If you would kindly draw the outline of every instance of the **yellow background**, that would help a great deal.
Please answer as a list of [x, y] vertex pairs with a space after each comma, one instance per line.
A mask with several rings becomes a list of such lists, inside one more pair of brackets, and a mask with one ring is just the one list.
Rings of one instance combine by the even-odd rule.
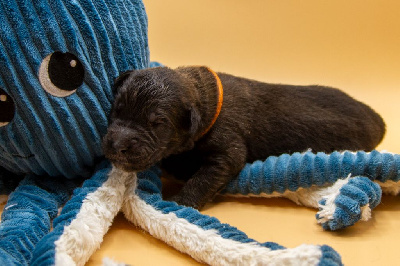
[[[296, 84], [316, 84], [333, 86], [342, 89], [352, 96], [372, 106], [387, 122], [387, 134], [378, 149], [400, 153], [400, 125], [399, 121], [400, 97], [400, 1], [340, 0], [331, 1], [311, 0], [297, 1], [279, 0], [258, 1], [254, 0], [145, 0], [149, 23], [149, 41], [152, 60], [157, 60], [170, 67], [185, 65], [207, 65], [215, 70], [268, 82]], [[315, 216], [316, 210], [299, 206], [285, 199], [245, 199], [217, 198], [215, 203], [207, 205], [203, 213], [214, 216], [238, 228], [260, 242], [272, 241], [288, 247], [294, 247], [304, 243], [330, 245], [340, 253], [346, 265], [398, 265], [400, 257], [400, 196], [383, 196], [382, 203], [374, 210], [372, 219], [367, 222], [360, 222], [354, 226], [338, 232], [326, 232], [316, 223]], [[105, 238], [101, 248], [91, 259], [93, 266], [106, 256], [134, 265], [180, 265], [197, 264], [194, 260], [135, 228], [120, 215]]]
[[[206, 65], [216, 70], [272, 83], [313, 84], [327, 85], [340, 88], [352, 96], [372, 106], [387, 122], [387, 134], [378, 149], [400, 153], [400, 127], [399, 123], [400, 77], [400, 0], [354, 0], [350, 1], [340, 0], [331, 1], [315, 0], [268, 0], [263, 1], [247, 0], [145, 0], [149, 23], [149, 40], [152, 59], [171, 67], [183, 65]], [[329, 245], [340, 253], [346, 265], [398, 265], [400, 257], [400, 196], [383, 196], [382, 203], [375, 209], [371, 220], [337, 232], [325, 232], [315, 221], [316, 210], [299, 206], [285, 199], [238, 199], [218, 197], [214, 203], [207, 205], [203, 213], [213, 216], [238, 228], [260, 242], [273, 241], [287, 247], [294, 247], [304, 243]], [[104, 256], [133, 265], [193, 265], [197, 262], [136, 228], [119, 215], [105, 237], [100, 249], [91, 258], [88, 265], [99, 265]]]

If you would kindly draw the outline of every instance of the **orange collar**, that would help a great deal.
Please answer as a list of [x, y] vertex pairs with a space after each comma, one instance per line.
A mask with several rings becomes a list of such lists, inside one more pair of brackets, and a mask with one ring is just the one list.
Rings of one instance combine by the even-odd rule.
[[220, 113], [222, 107], [223, 99], [223, 88], [222, 83], [216, 72], [215, 72], [211, 69], [207, 67], [208, 71], [215, 77], [218, 89], [218, 99], [217, 108], [213, 118], [210, 124], [207, 128], [201, 135], [202, 136], [203, 136], [209, 131], [216, 121]]

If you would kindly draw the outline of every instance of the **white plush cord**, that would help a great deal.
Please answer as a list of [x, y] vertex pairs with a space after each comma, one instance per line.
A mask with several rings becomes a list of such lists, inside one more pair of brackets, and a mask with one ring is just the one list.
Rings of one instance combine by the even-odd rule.
[[349, 179], [349, 176], [347, 179], [341, 180], [336, 181], [332, 186], [326, 188], [328, 193], [327, 193], [321, 197], [326, 200], [325, 205], [318, 205], [321, 209], [318, 213], [321, 218], [319, 220], [318, 218], [318, 223], [324, 223], [333, 219], [333, 215], [334, 215], [336, 209], [336, 205], [334, 202], [339, 194], [340, 194], [340, 190], [343, 186], [344, 185], [348, 183]]
[[271, 194], [262, 193], [257, 195], [255, 194], [242, 195], [236, 194], [225, 194], [223, 195], [234, 197], [251, 197], [272, 198], [281, 197], [286, 198], [290, 200], [299, 205], [314, 208], [319, 208], [318, 202], [322, 199], [333, 194], [337, 193], [344, 184], [348, 182], [340, 179], [335, 183], [331, 185], [320, 186], [314, 185], [309, 188], [300, 188], [295, 191], [290, 191], [288, 190], [283, 193], [274, 192]]
[[[322, 198], [326, 200], [325, 205], [319, 205], [320, 210], [321, 209], [318, 213], [321, 218], [319, 220], [318, 218], [318, 223], [324, 223], [333, 220], [337, 205], [334, 202], [339, 194], [340, 194], [340, 189], [346, 184], [347, 184], [350, 178], [350, 174], [346, 179], [342, 180], [339, 180], [330, 187], [327, 188], [327, 193]], [[361, 206], [360, 208], [361, 214], [361, 218], [360, 220], [364, 221], [368, 221], [371, 217], [371, 209], [369, 204], [368, 202], [365, 206]]]
[[106, 257], [106, 258], [103, 259], [102, 264], [104, 266], [127, 266], [127, 264], [118, 262], [112, 259]]
[[84, 265], [99, 246], [103, 240], [103, 237], [108, 230], [114, 218], [121, 208], [126, 187], [125, 186], [126, 180], [131, 179], [136, 179], [136, 174], [132, 173], [127, 173], [117, 169], [113, 168], [109, 174], [108, 180], [100, 187], [96, 191], [89, 193], [83, 201], [81, 208], [75, 219], [69, 225], [64, 228], [64, 232], [61, 236], [55, 243], [56, 248], [55, 265]]
[[[351, 174], [345, 179], [338, 179], [334, 184], [321, 186], [313, 185], [309, 188], [300, 188], [295, 191], [291, 191], [287, 190], [283, 193], [274, 192], [270, 194], [263, 193], [257, 194], [249, 194], [245, 195], [235, 194], [222, 194], [222, 196], [236, 197], [239, 198], [244, 197], [246, 198], [251, 197], [272, 198], [281, 197], [286, 198], [296, 203], [296, 204], [314, 208], [319, 208], [318, 202], [323, 198], [328, 197], [334, 193], [349, 181], [342, 182], [346, 179], [351, 178]], [[400, 181], [396, 182], [389, 180], [383, 183], [378, 181], [374, 181], [380, 185], [384, 194], [396, 195], [400, 194]], [[357, 152], [346, 151], [342, 151], [341, 154], [344, 154], [345, 152], [349, 152], [353, 154], [357, 154]], [[381, 154], [385, 153], [390, 154], [394, 154], [386, 151], [380, 151]], [[301, 154], [303, 154], [313, 150], [309, 149]], [[370, 152], [366, 152], [366, 154], [370, 154]]]
[[[334, 184], [322, 187], [314, 185], [308, 189], [301, 188], [296, 191], [286, 191], [283, 193], [279, 193], [275, 192], [271, 194], [262, 193], [258, 195], [249, 194], [244, 197], [262, 197], [267, 198], [281, 197], [289, 199], [297, 204], [318, 209], [318, 208], [322, 208], [318, 213], [321, 217], [318, 221], [318, 223], [324, 223], [332, 219], [336, 209], [336, 205], [334, 202], [336, 198], [340, 193], [340, 189], [349, 182], [350, 175], [345, 179], [339, 179]], [[386, 192], [393, 194], [400, 193], [400, 182], [396, 183], [392, 181], [388, 181], [384, 183], [376, 182], [384, 189], [385, 185], [387, 185]], [[371, 217], [371, 210], [369, 204], [367, 204], [361, 208], [361, 221], [368, 221]], [[319, 200], [326, 199], [325, 205], [319, 205]], [[243, 197], [240, 195], [228, 195], [235, 197]]]
[[224, 239], [214, 230], [204, 230], [182, 218], [178, 218], [174, 213], [164, 214], [142, 200], [139, 196], [135, 194], [136, 182], [132, 181], [127, 189], [124, 203], [122, 209], [127, 219], [136, 225], [140, 227], [155, 237], [165, 242], [178, 250], [191, 256], [198, 261], [213, 265], [317, 265], [322, 255], [320, 247], [311, 245], [302, 245], [292, 249], [274, 250], [259, 246], [255, 243], [242, 243], [228, 239]]
[[391, 180], [389, 180], [385, 182], [384, 183], [379, 181], [375, 181], [379, 186], [380, 184], [381, 190], [382, 188], [382, 193], [387, 194], [389, 194], [395, 196], [399, 194], [400, 194], [400, 181], [396, 182]]

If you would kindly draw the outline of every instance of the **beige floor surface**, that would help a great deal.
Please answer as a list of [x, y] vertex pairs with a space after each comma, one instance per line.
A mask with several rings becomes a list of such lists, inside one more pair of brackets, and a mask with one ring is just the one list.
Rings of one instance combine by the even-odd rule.
[[[387, 134], [378, 149], [400, 153], [400, 125], [399, 121], [400, 79], [400, 1], [394, 0], [369, 1], [361, 0], [348, 1], [294, 0], [267, 1], [245, 0], [145, 0], [149, 21], [149, 40], [152, 60], [157, 60], [171, 67], [183, 65], [207, 65], [215, 70], [274, 83], [329, 85], [340, 88], [356, 98], [368, 104], [381, 114], [387, 124]], [[272, 241], [288, 247], [294, 247], [304, 243], [330, 245], [340, 253], [345, 265], [398, 265], [400, 257], [400, 196], [384, 196], [380, 205], [374, 210], [372, 219], [338, 232], [325, 232], [315, 221], [316, 210], [298, 206], [286, 199], [235, 199], [218, 197], [214, 203], [208, 204], [203, 212], [239, 228], [253, 238], [261, 242]], [[100, 249], [92, 257], [87, 265], [100, 265], [104, 256], [133, 265], [195, 265], [197, 262], [136, 228], [119, 215], [105, 237]]]

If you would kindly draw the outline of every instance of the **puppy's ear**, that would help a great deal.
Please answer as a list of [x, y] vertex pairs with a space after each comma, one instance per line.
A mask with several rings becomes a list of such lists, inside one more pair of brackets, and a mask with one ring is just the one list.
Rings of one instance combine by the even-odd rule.
[[113, 93], [116, 93], [117, 90], [124, 82], [135, 70], [129, 70], [120, 74], [114, 81], [112, 88]]
[[200, 126], [201, 118], [200, 114], [196, 107], [192, 106], [191, 106], [187, 108], [185, 118], [184, 124], [186, 129], [191, 135], [195, 135], [198, 131]]
[[191, 123], [190, 132], [193, 136], [199, 130], [201, 119], [200, 113], [199, 113], [198, 109], [192, 106], [190, 109], [191, 115]]

